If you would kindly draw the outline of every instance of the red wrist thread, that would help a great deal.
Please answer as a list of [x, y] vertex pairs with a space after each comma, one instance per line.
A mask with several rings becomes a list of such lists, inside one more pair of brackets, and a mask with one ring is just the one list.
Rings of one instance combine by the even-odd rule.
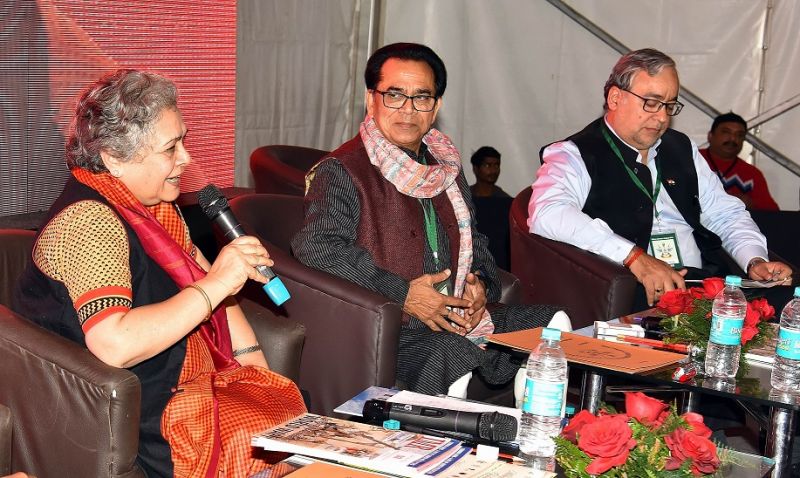
[[628, 259], [623, 262], [623, 266], [626, 268], [630, 268], [630, 267], [644, 252], [644, 250], [638, 247], [635, 247], [633, 251], [628, 258]]

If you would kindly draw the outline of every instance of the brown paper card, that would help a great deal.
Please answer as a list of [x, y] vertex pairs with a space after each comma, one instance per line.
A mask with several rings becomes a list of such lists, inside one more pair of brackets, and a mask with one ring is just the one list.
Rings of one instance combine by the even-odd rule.
[[[568, 361], [633, 374], [660, 369], [684, 359], [686, 355], [597, 339], [576, 334], [561, 332], [561, 344]], [[489, 335], [489, 341], [501, 345], [528, 352], [534, 349], [539, 343], [542, 327], [529, 329], [513, 332]]]
[[322, 477], [331, 478], [370, 478], [387, 476], [383, 475], [323, 462], [315, 462], [301, 468], [294, 472], [287, 475], [287, 478], [318, 478]]

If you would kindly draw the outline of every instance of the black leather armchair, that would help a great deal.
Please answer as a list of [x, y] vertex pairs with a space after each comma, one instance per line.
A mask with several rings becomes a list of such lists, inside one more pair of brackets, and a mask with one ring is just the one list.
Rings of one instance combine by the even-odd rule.
[[250, 167], [254, 180], [256, 193], [263, 193], [284, 194], [300, 196], [304, 196], [305, 188], [305, 173], [328, 152], [308, 147], [281, 145], [270, 145], [257, 148], [250, 155]]
[[565, 243], [549, 240], [529, 232], [527, 223], [529, 200], [532, 192], [530, 187], [517, 194], [512, 203], [510, 216], [511, 226], [511, 270], [521, 281], [525, 303], [555, 303], [564, 305], [569, 311], [573, 329], [591, 325], [595, 320], [607, 320], [631, 312], [637, 280], [627, 269], [602, 257]]
[[[140, 407], [140, 382], [131, 371], [106, 365], [85, 349], [32, 323], [0, 304], [0, 403], [8, 407], [13, 418], [13, 432], [11, 437], [10, 472], [23, 471], [41, 477], [58, 476], [81, 477], [144, 477], [135, 463], [138, 447], [138, 430]], [[296, 381], [305, 328], [295, 322], [283, 319], [274, 321], [259, 304], [243, 300], [242, 305], [273, 370]], [[35, 235], [30, 231], [0, 229], [0, 297], [8, 297], [30, 253]], [[3, 462], [5, 434], [0, 434], [0, 467]], [[1, 433], [3, 420], [0, 416]]]

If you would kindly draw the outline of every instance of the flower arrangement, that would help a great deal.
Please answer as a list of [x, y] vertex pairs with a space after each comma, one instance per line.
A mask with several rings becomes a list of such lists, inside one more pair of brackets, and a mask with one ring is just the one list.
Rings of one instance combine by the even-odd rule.
[[[559, 437], [554, 438], [556, 445], [556, 460], [568, 477], [629, 478], [663, 477], [668, 478], [703, 476], [715, 473], [722, 463], [717, 447], [709, 438], [712, 432], [704, 423], [701, 415], [691, 412], [678, 415], [674, 407], [639, 392], [625, 394], [625, 413], [618, 413], [610, 407], [606, 407], [596, 416], [585, 410], [581, 411], [571, 419]], [[727, 450], [720, 450], [723, 459], [727, 459]]]
[[[681, 343], [693, 345], [704, 352], [710, 335], [713, 298], [724, 288], [724, 281], [720, 278], [704, 279], [701, 287], [694, 287], [687, 290], [674, 290], [666, 292], [659, 300], [657, 307], [661, 313], [668, 317], [659, 323], [666, 333], [664, 343]], [[775, 316], [775, 310], [765, 299], [759, 298], [748, 302], [744, 325], [741, 337], [741, 352], [742, 356], [752, 348], [762, 345], [774, 334], [767, 321]], [[740, 363], [745, 363], [740, 356]]]

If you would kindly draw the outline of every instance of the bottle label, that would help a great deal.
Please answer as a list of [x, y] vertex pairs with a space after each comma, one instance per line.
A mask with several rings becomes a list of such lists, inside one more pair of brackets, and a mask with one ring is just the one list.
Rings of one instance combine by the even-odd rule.
[[729, 345], [733, 346], [740, 345], [741, 339], [741, 335], [744, 322], [744, 317], [728, 317], [714, 314], [712, 320], [710, 335], [710, 341], [715, 344], [720, 345]]
[[800, 360], [800, 331], [780, 327], [776, 349], [776, 354], [783, 358], [794, 360]]
[[566, 388], [566, 384], [563, 382], [540, 381], [527, 378], [522, 409], [525, 412], [541, 416], [556, 417], [563, 417], [564, 403]]

